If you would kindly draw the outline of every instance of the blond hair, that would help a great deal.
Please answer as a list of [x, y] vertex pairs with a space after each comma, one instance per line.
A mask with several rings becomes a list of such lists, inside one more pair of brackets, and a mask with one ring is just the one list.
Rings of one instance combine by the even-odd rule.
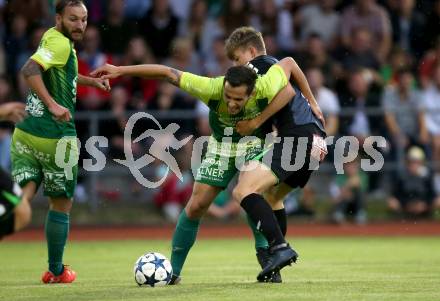
[[234, 53], [237, 49], [248, 47], [250, 46], [255, 47], [256, 50], [260, 52], [266, 52], [265, 45], [261, 32], [258, 32], [255, 28], [251, 27], [239, 27], [233, 31], [226, 41], [225, 45], [225, 49], [228, 57], [232, 60]]

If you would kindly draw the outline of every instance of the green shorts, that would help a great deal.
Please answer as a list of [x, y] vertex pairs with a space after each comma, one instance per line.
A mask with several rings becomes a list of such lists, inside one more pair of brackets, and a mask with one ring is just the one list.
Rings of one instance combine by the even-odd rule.
[[[35, 182], [38, 188], [43, 182], [44, 195], [51, 197], [62, 197], [73, 198], [75, 187], [77, 182], [78, 164], [78, 160], [79, 156], [76, 137], [65, 137], [58, 139], [43, 138], [35, 136], [16, 128], [13, 135], [11, 149], [12, 173], [15, 182], [22, 187], [31, 181]], [[58, 147], [58, 154], [56, 157], [57, 151]]]
[[239, 167], [262, 151], [262, 147], [263, 141], [260, 139], [254, 139], [236, 143], [226, 142], [219, 142], [211, 136], [209, 139], [207, 150], [197, 171], [195, 181], [217, 187], [226, 188], [234, 176], [237, 172]]

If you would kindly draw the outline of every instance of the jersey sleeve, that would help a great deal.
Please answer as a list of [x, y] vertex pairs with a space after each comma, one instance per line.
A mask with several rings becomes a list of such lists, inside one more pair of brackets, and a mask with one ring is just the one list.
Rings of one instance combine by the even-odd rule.
[[181, 75], [180, 84], [180, 88], [191, 95], [201, 100], [207, 104], [210, 99], [221, 97], [221, 93], [223, 84], [223, 77], [212, 78], [200, 76], [191, 73], [185, 72]]
[[287, 85], [288, 81], [286, 76], [282, 67], [276, 64], [270, 68], [266, 74], [258, 78], [256, 85], [257, 95], [258, 98], [268, 98], [269, 102], [275, 97], [277, 93]]
[[55, 36], [51, 36], [47, 37], [44, 37], [39, 46], [37, 50], [30, 58], [35, 61], [42, 66], [45, 71], [52, 67], [62, 67], [66, 64], [70, 54], [70, 45], [68, 39], [59, 38]]

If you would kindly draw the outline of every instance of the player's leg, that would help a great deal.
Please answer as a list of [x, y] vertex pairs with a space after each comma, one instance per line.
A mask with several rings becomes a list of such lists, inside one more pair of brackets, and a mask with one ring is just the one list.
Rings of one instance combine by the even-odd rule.
[[298, 255], [286, 242], [271, 208], [267, 201], [262, 197], [261, 193], [267, 190], [278, 182], [278, 178], [273, 174], [271, 170], [261, 163], [257, 161], [252, 161], [247, 165], [251, 170], [241, 172], [238, 184], [234, 190], [233, 195], [236, 200], [241, 203], [241, 205], [267, 239], [269, 243], [269, 247], [270, 257], [267, 264], [259, 274], [257, 278], [258, 281], [271, 281], [273, 275], [286, 265], [296, 261]]
[[222, 188], [203, 183], [195, 182], [193, 188], [192, 194], [189, 201], [179, 217], [172, 239], [172, 248], [171, 261], [174, 276], [179, 276], [188, 254], [196, 239], [199, 227], [201, 217], [205, 214], [210, 205]]
[[43, 283], [69, 283], [74, 281], [76, 277], [76, 273], [72, 270], [63, 264], [63, 256], [69, 232], [70, 224], [70, 211], [73, 203], [71, 197], [49, 197], [50, 205], [45, 224], [45, 234], [47, 243], [48, 255], [48, 271], [43, 274], [42, 279]]
[[205, 214], [209, 206], [221, 190], [227, 186], [232, 177], [230, 173], [219, 167], [220, 155], [218, 151], [219, 144], [212, 136], [208, 143], [207, 150], [195, 177], [196, 181], [193, 186], [193, 190], [189, 201], [179, 217], [172, 239], [172, 247], [171, 262], [173, 269], [173, 275], [170, 284], [177, 284], [180, 280], [180, 275], [187, 256], [196, 239], [201, 217]]
[[46, 218], [45, 227], [45, 233], [47, 242], [49, 270], [42, 275], [42, 283], [72, 283], [76, 278], [76, 273], [67, 266], [63, 265], [63, 259], [64, 251], [67, 241], [69, 230], [70, 221], [69, 216], [72, 205], [72, 199], [65, 197], [55, 197], [53, 198], [49, 198], [50, 202], [49, 211]]
[[[6, 181], [9, 193], [17, 196], [13, 211], [13, 215], [9, 216], [9, 220], [13, 225], [11, 234], [22, 229], [30, 223], [31, 217], [31, 201], [34, 197], [38, 187], [41, 182], [42, 175], [38, 161], [34, 156], [32, 152], [32, 148], [29, 144], [29, 138], [26, 133], [20, 130], [16, 129], [12, 137], [11, 150], [12, 173], [14, 182], [12, 180], [6, 173], [1, 174], [2, 182]], [[19, 188], [21, 185], [21, 192]]]
[[65, 246], [66, 245], [69, 231], [70, 217], [70, 212], [72, 205], [72, 200], [65, 197], [59, 197], [55, 198], [49, 198], [50, 202], [49, 210], [45, 222], [45, 233], [47, 242], [49, 270], [54, 276], [58, 276], [62, 274], [64, 269], [63, 262], [63, 257]]
[[237, 185], [233, 191], [233, 196], [236, 201], [238, 201], [257, 227], [264, 235], [269, 242], [270, 247], [286, 244], [285, 243], [284, 237], [273, 213], [272, 209], [265, 199], [260, 195], [278, 183], [278, 178], [273, 174], [271, 170], [261, 163], [257, 161], [250, 161], [247, 165], [247, 170], [240, 172], [239, 180]]
[[30, 204], [36, 193], [37, 189], [37, 184], [33, 181], [29, 181], [31, 182], [26, 183], [24, 187], [22, 188], [21, 201], [15, 209], [14, 211], [15, 219], [15, 228], [14, 232], [20, 231], [24, 228], [30, 223], [32, 215], [31, 205]]
[[21, 202], [20, 196], [21, 192], [17, 184], [13, 182], [9, 174], [8, 174], [0, 168], [0, 239], [8, 235], [12, 234], [17, 230], [15, 225], [18, 219], [15, 213]]
[[[48, 197], [50, 204], [45, 223], [45, 230], [48, 252], [48, 271], [43, 274], [42, 279], [43, 283], [69, 283], [74, 281], [76, 277], [76, 273], [63, 264], [63, 256], [68, 237], [70, 225], [70, 211], [72, 207], [74, 191], [77, 182], [78, 166], [78, 151], [76, 137], [65, 137], [59, 140], [55, 139], [51, 139], [42, 146], [40, 142], [34, 144], [39, 146], [38, 150], [49, 155], [47, 160], [41, 162], [44, 176], [43, 183], [44, 195]], [[62, 169], [56, 162], [56, 156], [69, 159], [70, 164]]]
[[[300, 141], [297, 136], [295, 139], [282, 140], [286, 142], [274, 144], [272, 156], [265, 158], [263, 153], [262, 160], [264, 164], [268, 164], [269, 168], [259, 162], [252, 162], [257, 167], [250, 171], [243, 171], [240, 175], [241, 186], [237, 187], [235, 196], [238, 201], [243, 200], [242, 203], [243, 208], [254, 211], [254, 218], [260, 218], [260, 228], [269, 242], [271, 247], [270, 264], [266, 266], [256, 279], [266, 281], [272, 274], [291, 262], [295, 262], [298, 256], [296, 252], [288, 246], [284, 238], [284, 234], [279, 224], [274, 225], [277, 221], [274, 213], [270, 214], [263, 207], [264, 198], [260, 194], [272, 187], [280, 181], [292, 187], [304, 187], [303, 183], [307, 182], [308, 177], [302, 177], [302, 170], [308, 170], [309, 164], [309, 158], [313, 140], [309, 138]], [[300, 160], [299, 163], [302, 161], [302, 167], [298, 166], [301, 172], [286, 170], [283, 166], [290, 166], [293, 160], [296, 166], [297, 161], [298, 151], [300, 156], [305, 156], [304, 160]], [[285, 218], [285, 214], [282, 203], [280, 201], [274, 209], [280, 209], [280, 219]], [[287, 158], [283, 155], [283, 149], [286, 145], [291, 151], [291, 157]], [[279, 190], [280, 196], [284, 194], [287, 189], [283, 189], [284, 191]], [[291, 162], [283, 162], [289, 158]], [[285, 221], [283, 229], [287, 228]], [[269, 163], [266, 159], [272, 159]]]
[[286, 236], [287, 230], [287, 221], [286, 212], [284, 206], [284, 200], [288, 193], [292, 191], [293, 188], [283, 182], [277, 185], [272, 187], [264, 194], [265, 198], [271, 206], [278, 223], [283, 234], [283, 236]]

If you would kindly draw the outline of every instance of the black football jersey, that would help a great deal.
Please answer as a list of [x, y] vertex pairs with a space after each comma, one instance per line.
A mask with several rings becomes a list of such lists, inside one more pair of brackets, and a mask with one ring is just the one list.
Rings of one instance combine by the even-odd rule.
[[[289, 103], [274, 115], [264, 126], [266, 129], [270, 129], [267, 123], [275, 125], [278, 131], [278, 136], [283, 136], [296, 135], [301, 136], [305, 126], [315, 125], [325, 134], [324, 128], [320, 120], [316, 118], [312, 111], [309, 103], [298, 87], [291, 81], [290, 82], [296, 93], [296, 94]], [[262, 55], [255, 58], [247, 64], [259, 75], [262, 75], [266, 73], [272, 65], [278, 62], [276, 58], [267, 55]]]

